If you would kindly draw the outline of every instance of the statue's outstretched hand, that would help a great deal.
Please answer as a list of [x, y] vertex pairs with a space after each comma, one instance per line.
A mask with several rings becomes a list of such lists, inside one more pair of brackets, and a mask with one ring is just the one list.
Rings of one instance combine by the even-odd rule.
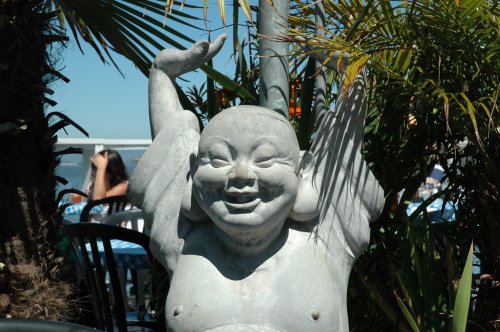
[[153, 67], [162, 71], [172, 79], [173, 79], [185, 73], [195, 70], [215, 56], [221, 49], [227, 36], [222, 33], [212, 44], [205, 40], [197, 41], [191, 48], [186, 50], [170, 49], [165, 49], [160, 52], [154, 60]]

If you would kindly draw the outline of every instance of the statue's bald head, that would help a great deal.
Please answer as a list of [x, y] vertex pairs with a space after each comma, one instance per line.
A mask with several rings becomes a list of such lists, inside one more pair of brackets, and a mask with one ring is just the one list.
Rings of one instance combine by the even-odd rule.
[[293, 161], [295, 169], [298, 166], [300, 151], [297, 139], [293, 128], [289, 122], [284, 116], [277, 112], [263, 107], [250, 105], [230, 107], [220, 113], [209, 122], [202, 133], [200, 143], [200, 150], [206, 149], [206, 144], [210, 144], [211, 137], [223, 137], [227, 140], [244, 142], [252, 145], [257, 140], [267, 137], [274, 137], [279, 145], [277, 148], [287, 150], [282, 152], [286, 153]]

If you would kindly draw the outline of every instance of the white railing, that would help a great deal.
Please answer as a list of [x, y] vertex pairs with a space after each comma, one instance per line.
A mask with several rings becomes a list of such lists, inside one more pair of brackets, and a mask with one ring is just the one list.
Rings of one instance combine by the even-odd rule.
[[93, 155], [94, 154], [106, 148], [111, 148], [116, 150], [125, 149], [129, 150], [134, 149], [144, 149], [148, 147], [151, 143], [151, 139], [110, 139], [96, 138], [92, 139], [82, 138], [59, 138], [56, 145], [59, 150], [69, 147], [75, 147], [82, 148], [86, 151], [93, 151]]

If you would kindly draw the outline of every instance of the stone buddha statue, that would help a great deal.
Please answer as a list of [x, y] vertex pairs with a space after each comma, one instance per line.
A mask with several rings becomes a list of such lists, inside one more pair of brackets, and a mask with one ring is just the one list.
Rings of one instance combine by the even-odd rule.
[[366, 104], [364, 79], [360, 74], [350, 86], [334, 112], [325, 112], [311, 151], [300, 151], [294, 131], [287, 119], [277, 112], [258, 106], [237, 106], [224, 110], [212, 119], [200, 134], [197, 118], [190, 112], [182, 110], [173, 82], [178, 75], [198, 67], [216, 54], [225, 40], [223, 35], [212, 44], [202, 40], [186, 51], [164, 49], [156, 58], [150, 73], [149, 88], [150, 119], [154, 140], [138, 164], [129, 186], [129, 198], [144, 211], [146, 224], [151, 228], [151, 248], [155, 256], [166, 268], [172, 281], [166, 304], [166, 321], [170, 331], [348, 331], [346, 300], [348, 279], [352, 266], [369, 242], [369, 222], [378, 217], [383, 205], [383, 192], [361, 156], [360, 149], [363, 137], [364, 108]]

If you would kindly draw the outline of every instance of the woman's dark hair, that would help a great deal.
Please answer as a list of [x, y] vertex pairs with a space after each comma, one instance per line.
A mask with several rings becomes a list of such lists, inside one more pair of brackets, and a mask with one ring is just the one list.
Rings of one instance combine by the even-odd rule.
[[120, 155], [117, 151], [110, 149], [106, 149], [99, 152], [103, 157], [107, 151], [108, 161], [106, 172], [108, 178], [110, 186], [112, 187], [127, 180], [128, 180], [128, 176], [125, 165]]

